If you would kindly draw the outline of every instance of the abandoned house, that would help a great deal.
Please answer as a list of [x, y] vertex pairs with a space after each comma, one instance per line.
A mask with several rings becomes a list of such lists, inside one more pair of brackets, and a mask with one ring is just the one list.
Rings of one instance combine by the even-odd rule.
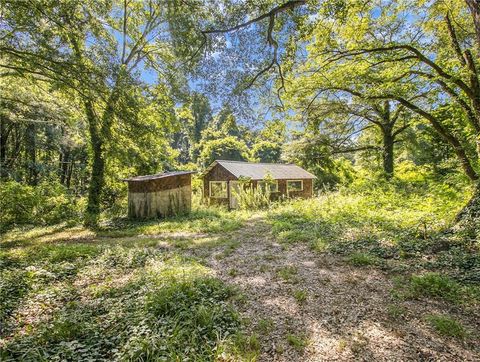
[[143, 219], [149, 218], [170, 216], [190, 212], [192, 191], [191, 184], [191, 177], [192, 171], [176, 171], [150, 175], [134, 177], [122, 180], [128, 183], [128, 213], [129, 217]]
[[[235, 208], [239, 205], [236, 199], [234, 190], [238, 191], [242, 180], [249, 179], [253, 188], [261, 187], [262, 189], [269, 187], [273, 200], [282, 197], [300, 197], [307, 198], [313, 196], [313, 180], [317, 177], [296, 165], [290, 164], [254, 163], [235, 161], [216, 160], [208, 167], [202, 175], [204, 196], [209, 199], [211, 203], [227, 205], [230, 208]], [[270, 182], [266, 182], [265, 179], [270, 179]]]

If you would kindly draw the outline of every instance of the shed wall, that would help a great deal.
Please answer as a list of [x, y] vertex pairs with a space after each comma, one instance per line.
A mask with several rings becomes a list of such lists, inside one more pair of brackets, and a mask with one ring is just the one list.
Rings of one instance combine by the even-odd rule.
[[210, 194], [209, 189], [210, 185], [210, 181], [228, 181], [237, 180], [237, 178], [228, 171], [222, 166], [217, 163], [203, 178], [203, 193], [204, 197], [210, 200], [210, 203], [214, 204], [229, 205], [230, 187], [229, 181], [227, 184], [227, 198], [210, 198]]
[[143, 181], [129, 182], [128, 211], [129, 217], [143, 219], [147, 218], [164, 217], [190, 212], [191, 208], [191, 175], [188, 174]]

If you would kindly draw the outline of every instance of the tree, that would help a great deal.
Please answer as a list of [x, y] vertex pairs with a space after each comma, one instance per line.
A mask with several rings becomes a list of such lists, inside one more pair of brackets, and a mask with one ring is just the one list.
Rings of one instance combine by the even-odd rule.
[[[68, 131], [70, 126], [79, 115], [72, 103], [62, 92], [46, 89], [31, 81], [17, 78], [8, 80], [0, 79], [1, 92], [0, 97], [0, 171], [3, 180], [13, 179], [35, 185], [46, 179], [50, 179], [60, 173], [62, 183], [69, 187], [73, 168], [73, 163], [82, 157], [81, 149], [84, 144], [82, 139], [78, 139]], [[81, 129], [77, 129], [76, 134], [82, 135]], [[64, 157], [68, 153], [68, 157]]]
[[246, 142], [245, 131], [242, 127], [238, 126], [235, 118], [228, 107], [222, 110], [214, 119], [210, 126], [203, 131], [201, 140], [196, 148], [199, 154], [198, 161], [202, 167], [206, 167], [216, 159], [247, 161], [250, 157], [250, 152]]
[[259, 131], [252, 148], [252, 154], [254, 158], [260, 160], [260, 162], [275, 163], [280, 161], [283, 144], [286, 142], [286, 128], [285, 123], [279, 120], [273, 120], [265, 123], [264, 127]]
[[[197, 41], [198, 37], [188, 32], [182, 32], [181, 28], [191, 26], [192, 14], [200, 15], [198, 7], [178, 1], [172, 1], [166, 7], [163, 1], [137, 1], [129, 0], [101, 3], [94, 1], [77, 1], [61, 2], [46, 0], [33, 3], [3, 0], [2, 5], [4, 11], [0, 37], [2, 58], [0, 62], [1, 76], [33, 77], [40, 82], [48, 82], [53, 86], [63, 88], [77, 98], [83, 109], [88, 126], [91, 166], [88, 201], [86, 211], [86, 225], [96, 225], [100, 212], [100, 202], [105, 180], [106, 155], [115, 123], [124, 116], [117, 110], [128, 103], [131, 110], [135, 108], [135, 99], [139, 99], [131, 94], [141, 86], [139, 70], [148, 66], [156, 70], [162, 79], [172, 79], [171, 74], [175, 72], [176, 55], [184, 55], [189, 45]], [[170, 23], [175, 24], [176, 31], [167, 36]]]
[[[479, 55], [478, 17], [480, 6], [478, 2], [456, 0], [428, 3], [412, 1], [374, 1], [366, 3], [362, 1], [343, 2], [332, 12], [320, 12], [308, 36], [312, 41], [307, 49], [323, 61], [318, 61], [320, 73], [327, 68], [337, 68], [349, 74], [344, 80], [341, 90], [348, 91], [351, 95], [367, 101], [392, 100], [421, 117], [447, 142], [455, 153], [465, 174], [475, 183], [479, 178], [478, 167], [479, 149], [477, 145], [480, 134], [480, 84], [478, 72]], [[329, 73], [330, 80], [339, 73]], [[472, 200], [478, 200], [479, 189]]]

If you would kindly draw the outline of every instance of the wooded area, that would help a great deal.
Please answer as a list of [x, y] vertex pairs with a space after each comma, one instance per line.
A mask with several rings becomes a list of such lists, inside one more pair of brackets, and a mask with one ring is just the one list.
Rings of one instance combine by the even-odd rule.
[[[0, 0], [0, 356], [2, 360], [290, 360], [479, 360], [480, 290], [479, 222], [480, 207], [480, 1], [476, 0], [101, 0]], [[237, 210], [228, 213], [230, 186], [217, 192], [229, 195], [216, 200], [200, 176], [216, 160], [296, 164], [317, 177], [301, 190], [310, 200], [289, 199], [286, 177], [281, 183], [282, 197], [270, 197], [280, 186], [269, 178], [254, 181], [254, 188], [244, 186], [250, 181], [236, 176], [230, 179], [243, 183], [234, 199]], [[196, 171], [171, 192], [153, 181], [147, 186], [122, 180], [175, 171]], [[167, 219], [141, 222], [129, 220], [129, 216], [171, 216]], [[346, 315], [337, 321], [333, 299], [342, 305]], [[371, 292], [382, 305], [358, 302]], [[294, 320], [313, 323], [304, 330]], [[313, 308], [318, 302], [326, 306], [322, 313]], [[107, 319], [113, 328], [107, 331], [101, 325]], [[148, 193], [163, 192], [150, 200]], [[127, 304], [138, 296], [139, 305]], [[206, 180], [226, 181], [231, 176]]]

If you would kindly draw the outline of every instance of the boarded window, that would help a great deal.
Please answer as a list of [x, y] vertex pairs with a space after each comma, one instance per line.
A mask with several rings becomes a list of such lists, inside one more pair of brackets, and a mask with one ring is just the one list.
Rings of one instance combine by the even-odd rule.
[[287, 191], [302, 191], [303, 189], [303, 181], [301, 180], [288, 180], [287, 183]]
[[215, 198], [227, 198], [227, 182], [225, 181], [210, 181], [210, 197]]
[[275, 181], [258, 181], [257, 186], [258, 184], [258, 188], [263, 192], [266, 192], [268, 186], [268, 190], [271, 192], [278, 192], [278, 181], [274, 180]]

